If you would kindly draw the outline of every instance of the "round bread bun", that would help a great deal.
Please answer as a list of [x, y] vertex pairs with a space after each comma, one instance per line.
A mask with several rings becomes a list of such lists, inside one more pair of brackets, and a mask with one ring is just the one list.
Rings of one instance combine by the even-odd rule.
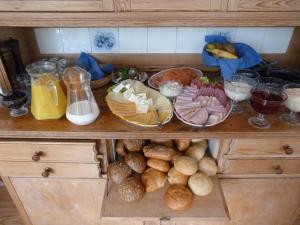
[[185, 153], [186, 156], [188, 156], [192, 157], [198, 161], [202, 159], [204, 157], [206, 149], [207, 149], [207, 144], [206, 140], [200, 142], [194, 143], [189, 147]]
[[128, 177], [119, 185], [118, 190], [119, 193], [121, 198], [125, 201], [127, 202], [131, 202], [136, 201], [140, 199], [144, 196], [145, 192], [145, 190], [140, 180], [136, 177]]
[[174, 163], [174, 166], [177, 171], [185, 175], [190, 176], [196, 173], [198, 169], [197, 161], [193, 158], [188, 156], [178, 156]]
[[146, 142], [145, 140], [141, 139], [123, 139], [122, 141], [127, 150], [131, 152], [141, 151]]
[[165, 202], [167, 206], [171, 209], [175, 210], [180, 211], [186, 210], [191, 207], [193, 199], [193, 195], [189, 189], [183, 185], [172, 185], [166, 190], [165, 197]]
[[155, 159], [151, 159], [151, 158], [147, 160], [147, 166], [158, 170], [164, 172], [168, 172], [170, 168], [170, 166], [168, 162], [163, 160]]
[[169, 184], [173, 185], [176, 184], [187, 185], [189, 177], [190, 176], [187, 176], [179, 172], [174, 168], [176, 167], [173, 167], [169, 170], [168, 175], [168, 180]]
[[126, 156], [127, 153], [124, 145], [122, 141], [123, 140], [118, 140], [116, 144], [116, 151], [118, 154], [118, 155], [122, 156]]
[[151, 139], [151, 143], [161, 145], [163, 145], [167, 147], [172, 148], [173, 146], [173, 140], [171, 139]]
[[201, 196], [205, 196], [211, 193], [213, 189], [213, 181], [208, 176], [203, 173], [196, 173], [189, 178], [188, 185], [192, 192], [196, 195]]
[[114, 183], [119, 184], [126, 178], [130, 176], [132, 174], [132, 170], [130, 168], [125, 162], [121, 161], [115, 161], [109, 165], [108, 168], [108, 175], [109, 177]]
[[179, 151], [184, 151], [188, 149], [191, 143], [191, 140], [187, 139], [177, 139], [179, 140], [175, 140], [175, 142], [176, 146]]
[[130, 152], [125, 156], [125, 160], [128, 165], [131, 169], [137, 173], [141, 174], [145, 171], [146, 167], [146, 162], [145, 157], [140, 153], [134, 152]]
[[217, 174], [218, 170], [217, 164], [216, 163], [214, 159], [210, 157], [206, 156], [200, 160], [198, 164], [198, 170], [204, 173], [208, 176], [213, 176]]
[[146, 192], [153, 192], [161, 188], [165, 185], [167, 178], [166, 174], [165, 173], [158, 170], [152, 168], [148, 168], [143, 174], [141, 178], [141, 180], [145, 188]]

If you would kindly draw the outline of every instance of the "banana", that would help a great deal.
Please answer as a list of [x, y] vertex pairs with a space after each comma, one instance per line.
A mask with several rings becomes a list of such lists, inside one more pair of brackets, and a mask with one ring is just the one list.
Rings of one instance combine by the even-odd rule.
[[212, 53], [214, 55], [218, 57], [219, 57], [227, 59], [235, 59], [239, 58], [237, 56], [230, 53], [226, 51], [218, 49], [207, 49], [207, 51]]
[[213, 44], [207, 44], [207, 49], [211, 50], [216, 48], [217, 47]]

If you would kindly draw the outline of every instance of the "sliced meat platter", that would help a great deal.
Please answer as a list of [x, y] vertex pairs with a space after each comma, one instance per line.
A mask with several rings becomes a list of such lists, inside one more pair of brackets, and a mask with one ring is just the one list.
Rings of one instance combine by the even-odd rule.
[[203, 84], [198, 79], [192, 81], [190, 86], [186, 86], [181, 94], [177, 96], [174, 102], [175, 115], [182, 121], [190, 125], [201, 127], [208, 126], [212, 126], [217, 124], [225, 120], [230, 113], [231, 109], [231, 101], [225, 94], [222, 84], [216, 83]]

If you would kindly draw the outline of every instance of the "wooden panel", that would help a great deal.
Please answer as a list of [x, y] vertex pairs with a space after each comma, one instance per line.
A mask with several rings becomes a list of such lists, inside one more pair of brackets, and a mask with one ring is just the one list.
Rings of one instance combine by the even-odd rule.
[[90, 0], [88, 1], [78, 0], [25, 0], [0, 0], [0, 11], [39, 11], [37, 12], [45, 11], [82, 11], [80, 12], [89, 11], [113, 11], [113, 0]]
[[42, 173], [44, 172], [46, 168], [51, 168], [52, 171], [50, 172], [49, 177], [63, 177], [86, 178], [99, 178], [100, 174], [100, 169], [98, 164], [89, 164], [57, 163], [47, 163], [25, 162], [14, 162], [0, 161], [0, 170], [1, 176], [24, 177], [42, 177]]
[[24, 225], [20, 216], [12, 200], [9, 195], [9, 194], [4, 186], [0, 187], [0, 224], [3, 225]]
[[300, 159], [280, 159], [256, 160], [248, 159], [246, 160], [230, 160], [226, 161], [225, 166], [223, 174], [225, 175], [234, 176], [244, 175], [245, 176], [255, 176], [260, 177], [265, 176], [278, 177], [282, 176], [289, 177], [300, 177]]
[[26, 178], [11, 178], [12, 183], [33, 225], [64, 225], [68, 224], [77, 225], [81, 225], [85, 224], [94, 225], [99, 222], [103, 197], [106, 186], [106, 179], [48, 179]]
[[172, 221], [203, 220], [216, 220], [225, 221], [229, 219], [227, 212], [226, 204], [224, 201], [221, 188], [220, 188], [218, 179], [214, 177], [214, 190], [210, 195], [203, 197], [195, 197], [191, 208], [183, 212], [179, 213], [168, 208], [164, 203], [164, 194], [166, 190], [166, 187], [151, 193], [147, 193], [140, 201], [128, 203], [120, 199], [116, 185], [113, 185], [109, 188], [108, 193], [104, 200], [102, 214], [103, 219], [122, 219], [155, 220], [159, 220], [164, 217], [170, 218]]
[[37, 153], [41, 153], [38, 161], [43, 162], [83, 162], [81, 163], [97, 162], [96, 157], [97, 153], [96, 146], [96, 142], [61, 142], [57, 141], [53, 142], [46, 141], [42, 142], [30, 141], [0, 141], [0, 160], [13, 161], [33, 161], [32, 157]]
[[183, 1], [179, 0], [131, 0], [131, 11], [211, 11], [215, 10], [216, 11], [221, 10], [222, 6], [222, 0], [187, 0]]
[[231, 11], [300, 11], [300, 0], [229, 0], [228, 6], [228, 10]]
[[221, 183], [229, 209], [232, 225], [292, 225], [295, 219], [293, 215], [300, 204], [300, 179], [296, 179], [292, 178], [288, 179], [222, 179]]
[[286, 138], [284, 139], [269, 140], [257, 139], [234, 139], [230, 145], [230, 150], [228, 153], [228, 158], [236, 157], [240, 158], [245, 157], [283, 157], [300, 157], [300, 140], [296, 139], [291, 139]]
[[46, 13], [6, 12], [0, 13], [0, 26], [25, 27], [102, 27], [123, 27], [160, 26], [183, 26], [187, 27], [194, 26], [225, 27], [230, 26], [264, 26], [262, 27], [269, 26], [273, 27], [282, 26], [300, 26], [300, 12], [283, 13], [281, 12], [216, 12], [202, 12], [197, 12], [127, 12], [119, 13], [111, 12], [101, 13], [95, 12], [83, 13], [85, 12]]

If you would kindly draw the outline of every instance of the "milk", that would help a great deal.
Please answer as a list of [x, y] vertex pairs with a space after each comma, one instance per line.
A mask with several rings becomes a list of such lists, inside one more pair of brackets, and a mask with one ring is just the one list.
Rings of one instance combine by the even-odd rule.
[[95, 121], [99, 115], [100, 111], [96, 102], [87, 100], [83, 100], [85, 101], [78, 101], [73, 103], [68, 106], [66, 116], [69, 121], [77, 125], [87, 125]]
[[288, 97], [284, 104], [290, 111], [295, 112], [300, 112], [300, 88], [289, 88], [291, 89], [286, 89], [285, 91]]
[[224, 87], [225, 92], [227, 96], [231, 99], [235, 101], [241, 101], [249, 99], [251, 96], [251, 88], [252, 88], [249, 84], [240, 82], [225, 82]]

